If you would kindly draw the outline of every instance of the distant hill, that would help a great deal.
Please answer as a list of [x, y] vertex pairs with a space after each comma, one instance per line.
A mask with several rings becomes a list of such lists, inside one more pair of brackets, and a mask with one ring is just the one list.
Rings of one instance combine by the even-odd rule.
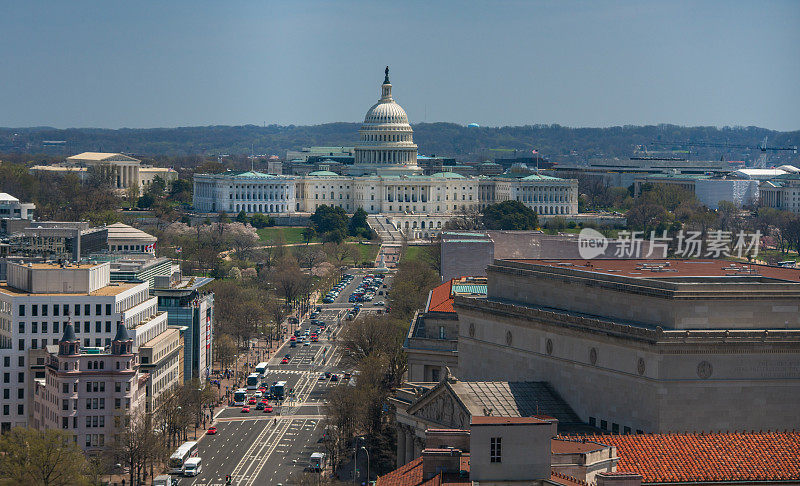
[[[555, 125], [543, 125], [500, 127], [470, 127], [449, 123], [421, 123], [413, 126], [415, 140], [422, 154], [433, 154], [471, 160], [492, 158], [516, 149], [526, 153], [535, 148], [544, 156], [557, 161], [577, 161], [600, 157], [626, 158], [634, 154], [638, 146], [646, 145], [648, 150], [687, 149], [683, 145], [665, 146], [652, 144], [657, 141], [682, 141], [724, 143], [756, 148], [766, 135], [770, 146], [800, 145], [800, 131], [781, 132], [755, 127], [683, 127], [672, 125], [612, 127], [604, 128], [572, 128]], [[57, 129], [45, 127], [27, 128], [0, 128], [0, 152], [48, 153], [54, 155], [68, 155], [86, 151], [126, 152], [146, 156], [172, 155], [263, 154], [284, 155], [286, 150], [314, 145], [351, 146], [357, 141], [359, 124], [342, 122], [310, 126], [216, 126], [142, 129], [99, 129], [93, 128]], [[738, 148], [724, 149], [717, 147], [691, 147], [691, 158], [719, 158], [723, 156], [728, 160], [756, 159], [758, 150]], [[782, 164], [797, 159], [797, 155], [784, 153], [779, 158]]]

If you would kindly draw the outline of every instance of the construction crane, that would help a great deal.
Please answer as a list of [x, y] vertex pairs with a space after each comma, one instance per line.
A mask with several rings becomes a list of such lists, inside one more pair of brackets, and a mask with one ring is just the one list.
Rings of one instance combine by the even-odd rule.
[[767, 156], [768, 152], [786, 151], [790, 151], [797, 155], [798, 146], [784, 147], [772, 147], [767, 145], [768, 137], [765, 136], [762, 142], [758, 146], [754, 147], [750, 145], [740, 144], [733, 144], [718, 142], [702, 142], [680, 141], [664, 142], [666, 141], [652, 141], [651, 144], [656, 145], [670, 146], [679, 145], [690, 147], [705, 147], [731, 149], [741, 149], [760, 150], [761, 153], [756, 162], [754, 168], [767, 168]]
[[756, 168], [766, 168], [767, 156], [767, 151], [791, 151], [795, 154], [797, 154], [797, 146], [789, 147], [768, 147], [767, 144], [768, 137], [765, 136], [763, 141], [759, 148], [761, 152], [756, 165]]

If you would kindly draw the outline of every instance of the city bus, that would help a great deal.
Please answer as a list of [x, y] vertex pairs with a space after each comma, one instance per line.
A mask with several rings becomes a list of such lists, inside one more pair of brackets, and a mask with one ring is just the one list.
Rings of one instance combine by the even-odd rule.
[[286, 381], [278, 381], [270, 387], [270, 391], [273, 398], [276, 399], [283, 400], [285, 391]]
[[243, 388], [239, 388], [234, 393], [234, 406], [244, 406], [246, 402], [247, 398], [247, 391]]
[[248, 375], [246, 383], [247, 385], [247, 389], [250, 390], [256, 390], [258, 387], [261, 376], [259, 373], [252, 373]]
[[255, 372], [259, 374], [262, 378], [266, 373], [267, 371], [268, 363], [267, 362], [261, 362], [256, 365]]
[[198, 441], [189, 441], [184, 443], [169, 457], [169, 462], [170, 472], [174, 474], [181, 474], [183, 471], [184, 462], [192, 457], [196, 457], [198, 453]]

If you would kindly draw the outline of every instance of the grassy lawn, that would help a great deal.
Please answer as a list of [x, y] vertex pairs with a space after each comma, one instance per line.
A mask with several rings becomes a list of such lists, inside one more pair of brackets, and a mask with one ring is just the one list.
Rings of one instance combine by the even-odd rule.
[[[286, 244], [301, 243], [305, 242], [303, 241], [302, 232], [305, 227], [282, 227], [277, 226], [273, 227], [270, 227], [258, 229], [257, 232], [262, 242], [274, 242], [276, 237], [280, 233], [282, 233]], [[312, 242], [320, 240], [315, 237]]]
[[791, 260], [796, 261], [800, 260], [800, 256], [794, 251], [790, 252], [782, 253], [778, 250], [770, 249], [759, 249], [757, 259], [767, 261], [771, 258], [775, 258], [779, 261], [787, 261]]
[[405, 252], [402, 256], [401, 260], [411, 260], [420, 259], [422, 252], [426, 249], [422, 246], [414, 246], [408, 245]]
[[361, 262], [374, 262], [377, 256], [380, 245], [375, 244], [365, 245], [355, 243], [356, 248], [361, 252]]

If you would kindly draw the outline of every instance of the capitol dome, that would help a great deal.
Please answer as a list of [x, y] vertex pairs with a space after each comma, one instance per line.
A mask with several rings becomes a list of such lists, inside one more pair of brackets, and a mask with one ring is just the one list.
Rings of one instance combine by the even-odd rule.
[[392, 98], [392, 86], [389, 81], [387, 65], [384, 82], [381, 87], [381, 97], [367, 112], [359, 132], [359, 141], [355, 147], [355, 160], [351, 172], [364, 174], [369, 173], [418, 173], [422, 171], [417, 165], [417, 146], [413, 141], [413, 131], [410, 125], [405, 110]]

